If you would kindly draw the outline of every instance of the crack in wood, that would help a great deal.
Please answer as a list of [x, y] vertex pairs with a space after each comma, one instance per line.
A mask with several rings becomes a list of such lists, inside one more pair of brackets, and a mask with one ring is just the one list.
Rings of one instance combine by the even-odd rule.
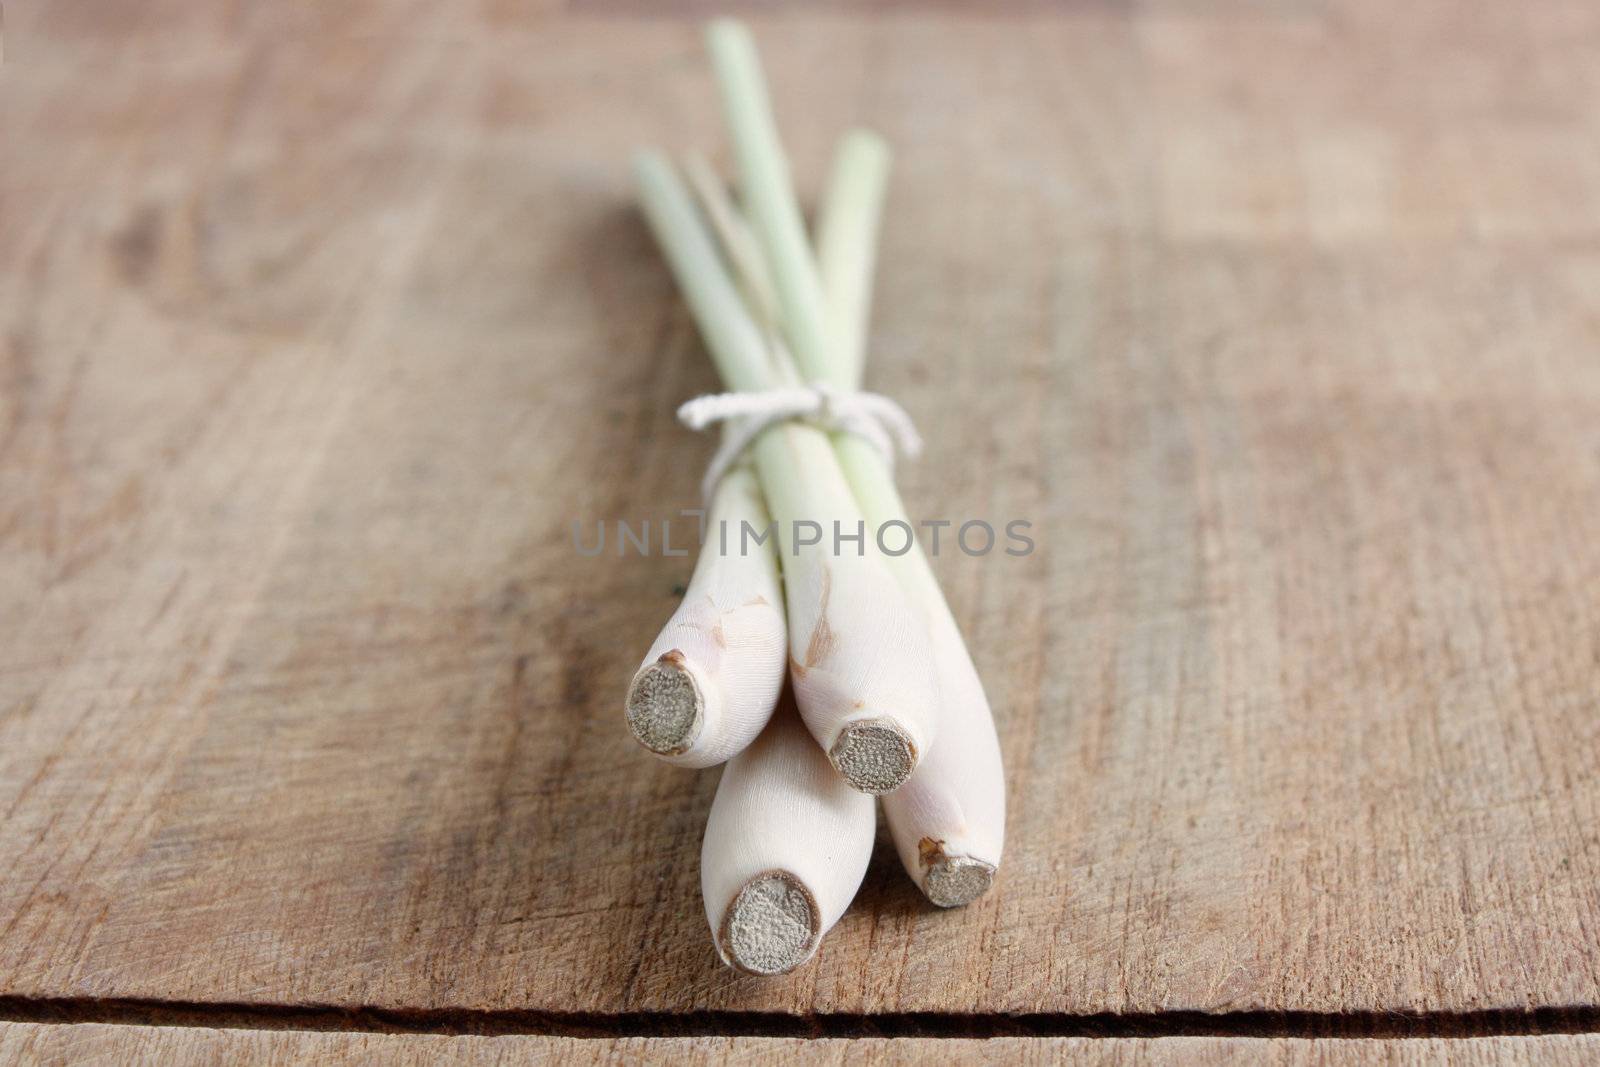
[[75, 1024], [83, 1023], [240, 1029], [496, 1036], [519, 1035], [604, 1038], [651, 1037], [878, 1037], [935, 1038], [1046, 1037], [1130, 1038], [1193, 1037], [1402, 1039], [1492, 1037], [1600, 1033], [1600, 1005], [1447, 1012], [1354, 1011], [1350, 1012], [1285, 1011], [965, 1014], [927, 1012], [790, 1014], [758, 1011], [624, 1012], [547, 1011], [518, 1009], [427, 1009], [178, 1001], [131, 998], [67, 998], [0, 996], [0, 1022]]

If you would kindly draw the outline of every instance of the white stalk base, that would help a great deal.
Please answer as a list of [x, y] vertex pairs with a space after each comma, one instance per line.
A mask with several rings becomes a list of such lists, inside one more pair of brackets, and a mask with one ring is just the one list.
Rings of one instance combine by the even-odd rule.
[[765, 731], [725, 767], [709, 816], [702, 848], [702, 889], [708, 922], [720, 957], [730, 966], [753, 975], [775, 975], [793, 970], [813, 957], [823, 937], [844, 912], [864, 876], [875, 838], [875, 806], [871, 797], [852, 789], [836, 774], [800, 720], [787, 692]]
[[1005, 830], [1005, 783], [998, 739], [980, 679], [953, 619], [946, 610], [937, 610], [930, 621], [938, 669], [942, 716], [940, 742], [899, 790], [884, 798], [885, 814], [902, 864], [930, 901], [942, 907], [965, 906], [989, 890], [1001, 860]]
[[847, 555], [802, 556], [784, 558], [789, 611], [790, 673], [802, 718], [838, 773], [856, 790], [873, 795], [887, 795], [901, 786], [932, 747], [937, 719], [937, 693], [926, 621], [879, 558]]
[[723, 479], [707, 517], [708, 536], [681, 605], [661, 632], [631, 682], [624, 706], [629, 728], [641, 745], [667, 762], [686, 767], [707, 767], [723, 762], [752, 742], [769, 720], [784, 681], [787, 635], [776, 558], [770, 546], [755, 546], [745, 555], [735, 535], [724, 549], [719, 532], [724, 522], [736, 532], [744, 521], [763, 527], [769, 521], [756, 478], [747, 468], [737, 468]]

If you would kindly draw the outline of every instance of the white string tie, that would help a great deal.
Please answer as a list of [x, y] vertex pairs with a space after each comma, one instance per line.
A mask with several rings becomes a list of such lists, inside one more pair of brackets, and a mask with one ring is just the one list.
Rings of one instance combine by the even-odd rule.
[[843, 391], [822, 381], [807, 386], [771, 389], [757, 392], [710, 394], [697, 397], [681, 405], [676, 414], [681, 423], [699, 432], [719, 422], [730, 422], [730, 428], [710, 462], [702, 482], [702, 493], [707, 509], [722, 478], [760, 434], [775, 423], [797, 419], [825, 430], [849, 432], [869, 442], [891, 467], [897, 452], [914, 459], [922, 450], [922, 441], [910, 417], [896, 401], [880, 394], [858, 391]]

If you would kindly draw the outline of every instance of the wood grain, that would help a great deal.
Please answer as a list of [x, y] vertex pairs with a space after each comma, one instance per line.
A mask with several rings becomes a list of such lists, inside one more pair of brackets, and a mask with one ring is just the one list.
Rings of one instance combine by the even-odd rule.
[[0, 812], [0, 992], [17, 997], [599, 1012], [1436, 1011], [1600, 1004], [1600, 608], [1600, 10], [1577, 1], [1468, 11], [1444, 2], [1096, 6], [972, 17], [944, 9], [756, 18], [801, 184], [813, 188], [837, 133], [852, 120], [880, 128], [898, 150], [869, 374], [931, 430], [929, 455], [903, 477], [915, 516], [1033, 520], [1040, 550], [1026, 560], [941, 555], [939, 569], [997, 709], [1010, 773], [1011, 843], [998, 891], [962, 913], [932, 911], [880, 850], [859, 900], [810, 966], [782, 982], [737, 978], [715, 962], [698, 898], [698, 839], [715, 781], [644, 760], [622, 729], [620, 693], [688, 571], [682, 559], [576, 555], [571, 520], [666, 519], [691, 502], [708, 446], [672, 424], [673, 406], [714, 383], [682, 308], [631, 206], [627, 158], [636, 144], [717, 146], [715, 101], [693, 24], [672, 18], [377, 2], [237, 13], [176, 0], [95, 18], [112, 5], [29, 5], [7, 23], [0, 166]]
[[690, 1065], [733, 1063], [753, 1065], [803, 1063], [832, 1065], [1007, 1064], [1083, 1063], [1156, 1067], [1247, 1063], [1291, 1067], [1329, 1064], [1442, 1065], [1536, 1065], [1555, 1067], [1591, 1062], [1600, 1049], [1600, 1039], [1588, 1035], [1448, 1040], [1407, 1040], [1378, 1043], [1353, 1040], [1164, 1038], [1160, 1039], [1003, 1038], [994, 1040], [685, 1038], [585, 1039], [517, 1036], [493, 1037], [285, 1032], [102, 1025], [61, 1026], [0, 1023], [0, 1065], [158, 1065], [176, 1067], [217, 1063], [367, 1065], [398, 1067], [446, 1062], [473, 1065], [516, 1064], [588, 1065], [663, 1062]]

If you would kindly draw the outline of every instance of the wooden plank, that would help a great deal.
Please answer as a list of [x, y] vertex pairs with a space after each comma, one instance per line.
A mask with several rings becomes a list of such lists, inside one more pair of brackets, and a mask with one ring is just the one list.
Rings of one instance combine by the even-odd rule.
[[207, 1029], [105, 1025], [0, 1024], [0, 1065], [67, 1064], [156, 1064], [173, 1067], [219, 1063], [373, 1065], [528, 1063], [585, 1065], [666, 1062], [677, 1064], [869, 1064], [873, 1065], [1089, 1063], [1111, 1065], [1219, 1065], [1246, 1062], [1283, 1067], [1335, 1064], [1431, 1065], [1574, 1065], [1591, 1062], [1600, 1049], [1600, 1038], [1589, 1035], [1381, 1041], [1215, 1038], [1108, 1039], [1086, 1038], [906, 1039], [643, 1038], [591, 1039], [526, 1036], [493, 1037]]
[[989, 19], [914, 12], [758, 20], [797, 167], [812, 184], [846, 122], [869, 121], [899, 148], [871, 375], [935, 433], [903, 486], [917, 516], [1034, 520], [1041, 550], [1024, 560], [943, 555], [938, 565], [998, 708], [1011, 778], [1011, 847], [998, 891], [963, 913], [927, 908], [882, 849], [860, 898], [814, 964], [785, 981], [738, 979], [715, 963], [698, 900], [698, 839], [714, 781], [644, 761], [620, 728], [619, 691], [686, 573], [682, 560], [576, 556], [570, 520], [665, 518], [690, 501], [707, 447], [672, 425], [673, 405], [714, 382], [628, 197], [627, 154], [636, 143], [716, 145], [716, 111], [693, 27], [678, 21], [361, 4], [317, 27], [202, 12], [116, 34], [65, 14], [26, 21], [7, 46], [0, 177], [0, 830], [0, 992], [21, 997], [564, 1011], [1434, 1011], [1600, 1003], [1595, 689], [1600, 673], [1600, 363], [1594, 10], [1549, 4], [1517, 14], [1352, 3], [1209, 11], [1179, 3]]

